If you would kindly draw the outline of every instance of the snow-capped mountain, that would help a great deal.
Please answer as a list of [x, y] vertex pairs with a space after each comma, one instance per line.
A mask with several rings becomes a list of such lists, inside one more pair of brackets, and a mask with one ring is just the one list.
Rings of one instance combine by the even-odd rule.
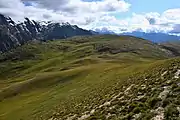
[[9, 17], [3, 16], [5, 15], [0, 14], [0, 51], [3, 52], [15, 47], [23, 44], [31, 40], [46, 40], [59, 39], [63, 39], [69, 37], [80, 35], [90, 35], [94, 34], [90, 31], [82, 29], [75, 25], [71, 25], [68, 23], [62, 23], [44, 22], [40, 22], [28, 19], [29, 18], [25, 18], [25, 21], [20, 23], [16, 23]]
[[142, 38], [153, 42], [158, 43], [172, 41], [180, 41], [180, 36], [170, 34], [170, 33], [153, 32], [148, 32], [138, 31], [126, 32], [120, 33], [116, 33], [112, 31], [105, 28], [103, 29], [96, 29], [95, 31], [99, 33], [100, 34], [108, 34], [123, 35], [128, 35]]

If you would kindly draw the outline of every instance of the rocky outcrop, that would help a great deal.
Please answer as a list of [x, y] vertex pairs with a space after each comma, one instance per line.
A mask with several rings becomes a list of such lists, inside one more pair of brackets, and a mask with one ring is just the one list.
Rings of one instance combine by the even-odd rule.
[[3, 16], [5, 15], [0, 15], [0, 51], [3, 52], [15, 47], [23, 44], [30, 40], [37, 39], [39, 39], [40, 33], [41, 32], [39, 28], [40, 26], [35, 25], [38, 23], [34, 22], [34, 23], [27, 18], [25, 20], [23, 23], [16, 24], [11, 18], [7, 17]]
[[59, 39], [63, 39], [69, 37], [80, 35], [90, 35], [94, 34], [90, 31], [82, 29], [75, 25], [71, 25], [68, 23], [56, 23], [48, 22], [45, 24], [41, 24], [43, 23], [39, 22], [25, 18], [25, 21], [21, 23], [16, 23], [9, 17], [3, 16], [5, 15], [0, 14], [0, 52], [4, 52], [12, 48], [22, 45], [28, 41], [36, 39], [37, 40], [46, 40]]

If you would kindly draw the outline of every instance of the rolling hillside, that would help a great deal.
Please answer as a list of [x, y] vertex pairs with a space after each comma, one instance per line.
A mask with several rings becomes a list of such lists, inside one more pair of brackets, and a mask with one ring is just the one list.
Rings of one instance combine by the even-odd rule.
[[103, 35], [97, 36], [73, 37], [59, 41], [55, 40], [46, 42], [38, 41], [32, 41], [24, 45], [0, 55], [0, 119], [5, 120], [90, 120], [103, 119], [132, 120], [147, 120], [151, 119], [156, 120], [172, 120], [178, 120], [180, 117], [180, 67], [180, 60], [172, 50], [139, 38], [127, 36]]
[[161, 43], [160, 45], [164, 48], [174, 52], [174, 55], [175, 53], [178, 57], [180, 54], [180, 41], [176, 40], [178, 41], [172, 41]]

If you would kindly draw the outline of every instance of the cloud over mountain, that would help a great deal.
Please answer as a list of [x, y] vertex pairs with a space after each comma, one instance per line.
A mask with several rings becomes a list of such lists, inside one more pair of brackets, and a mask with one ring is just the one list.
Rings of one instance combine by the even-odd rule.
[[[52, 1], [46, 0], [1, 0], [0, 3], [0, 13], [2, 13], [10, 16], [13, 17], [18, 20], [25, 16], [30, 17], [37, 20], [47, 19], [50, 20], [54, 20], [59, 21], [57, 20], [62, 20], [70, 22], [75, 22], [75, 21], [79, 24], [89, 23], [88, 22], [88, 21], [93, 18], [93, 19], [97, 19], [93, 17], [96, 16], [100, 16], [108, 13], [115, 12], [124, 12], [129, 10], [130, 4], [125, 2], [126, 1], [108, 0], [92, 2], [87, 2], [79, 0], [50, 0]], [[80, 20], [75, 20], [78, 18]]]
[[[7, 15], [13, 18], [14, 20], [19, 21], [23, 20], [25, 16], [26, 17], [36, 20], [46, 21], [67, 22], [78, 25], [81, 27], [88, 29], [97, 29], [106, 28], [111, 30], [109, 31], [119, 32], [123, 32], [120, 30], [134, 31], [140, 29], [146, 32], [150, 31], [161, 32], [169, 32], [177, 29], [176, 25], [180, 24], [180, 8], [168, 9], [161, 13], [157, 12], [146, 12], [138, 13], [131, 11], [131, 7], [134, 5], [130, 2], [123, 0], [67, 0], [0, 0], [0, 13]], [[125, 17], [120, 17], [124, 14], [129, 14]]]

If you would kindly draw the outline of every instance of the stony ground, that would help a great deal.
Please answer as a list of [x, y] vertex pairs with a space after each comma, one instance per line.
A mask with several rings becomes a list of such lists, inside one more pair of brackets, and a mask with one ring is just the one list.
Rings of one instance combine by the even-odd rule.
[[83, 107], [88, 107], [91, 109], [88, 111], [86, 111], [80, 114], [74, 114], [72, 113], [68, 115], [63, 118], [53, 117], [49, 119], [52, 120], [59, 120], [63, 119], [72, 120], [93, 120], [100, 119], [104, 120], [105, 119], [110, 120], [108, 119], [128, 120], [126, 119], [133, 120], [180, 120], [180, 69], [179, 65], [175, 65], [170, 68], [160, 71], [155, 71], [158, 72], [153, 75], [148, 76], [144, 75], [137, 79], [142, 79], [138, 81], [134, 81], [133, 77], [128, 80], [129, 81], [133, 81], [131, 85], [127, 86], [123, 86], [120, 90], [117, 90], [111, 94], [107, 94], [109, 99], [104, 102], [105, 103], [98, 104], [94, 106], [88, 105], [90, 106], [85, 106]]

